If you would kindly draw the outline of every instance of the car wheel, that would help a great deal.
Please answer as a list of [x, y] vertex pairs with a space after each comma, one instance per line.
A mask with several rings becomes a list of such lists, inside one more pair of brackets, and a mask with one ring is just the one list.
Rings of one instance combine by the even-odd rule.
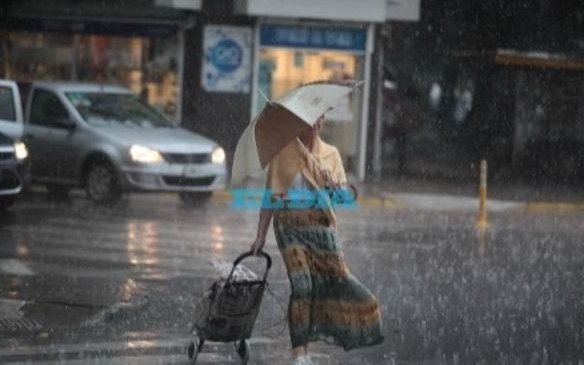
[[88, 197], [94, 202], [100, 204], [113, 204], [121, 199], [122, 191], [118, 177], [114, 168], [111, 164], [102, 162], [91, 165], [86, 175], [85, 182], [85, 186]]
[[205, 205], [209, 201], [213, 194], [209, 192], [181, 192], [179, 195], [182, 202], [190, 206], [200, 206]]
[[15, 195], [11, 195], [9, 196], [0, 196], [0, 210], [4, 210], [10, 207], [16, 202], [17, 198], [17, 196]]
[[249, 343], [245, 340], [241, 340], [237, 345], [236, 343], [236, 350], [239, 355], [241, 359], [241, 363], [242, 365], [246, 365], [248, 363], [249, 359], [250, 351], [250, 347]]
[[56, 184], [48, 184], [47, 187], [50, 196], [56, 197], [59, 198], [66, 198], [68, 195], [71, 189], [69, 186], [60, 185]]
[[198, 356], [202, 349], [203, 345], [205, 341], [199, 337], [197, 333], [195, 332], [192, 336], [192, 340], [189, 345], [187, 350], [187, 354], [190, 361], [190, 364], [195, 364]]

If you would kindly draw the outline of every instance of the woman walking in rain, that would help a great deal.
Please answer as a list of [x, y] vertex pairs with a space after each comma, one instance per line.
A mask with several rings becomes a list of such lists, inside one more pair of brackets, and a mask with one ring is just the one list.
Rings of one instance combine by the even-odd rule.
[[[308, 348], [310, 342], [321, 341], [340, 346], [346, 350], [378, 344], [383, 341], [379, 305], [374, 295], [351, 274], [344, 259], [336, 231], [336, 218], [332, 204], [324, 189], [340, 187], [347, 182], [341, 158], [336, 148], [322, 141], [319, 135], [325, 117], [321, 116], [316, 124], [283, 149], [269, 164], [267, 186], [272, 204], [260, 211], [257, 236], [251, 248], [257, 255], [264, 247], [268, 228], [272, 219], [278, 247], [285, 263], [291, 287], [288, 317], [294, 364], [303, 365], [313, 364], [309, 357]], [[301, 194], [289, 194], [308, 189], [319, 196], [319, 204], [308, 209], [301, 199]]]

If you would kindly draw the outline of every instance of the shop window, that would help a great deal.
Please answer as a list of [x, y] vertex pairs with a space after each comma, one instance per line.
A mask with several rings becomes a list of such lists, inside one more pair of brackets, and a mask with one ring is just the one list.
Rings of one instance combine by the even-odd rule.
[[24, 82], [30, 82], [39, 80], [60, 81], [100, 82], [127, 87], [151, 105], [171, 119], [175, 119], [178, 94], [178, 43], [175, 37], [132, 37], [79, 34], [74, 35], [47, 33], [12, 32], [0, 35], [0, 44], [2, 44], [2, 77]]
[[53, 127], [55, 121], [62, 120], [69, 118], [69, 114], [57, 96], [51, 92], [42, 90], [37, 90], [33, 96], [31, 114], [31, 124], [47, 127]]
[[78, 68], [79, 81], [100, 81], [119, 84], [127, 87], [161, 112], [171, 118], [175, 117], [178, 93], [177, 62], [178, 49], [176, 40], [172, 38], [117, 37], [93, 35], [88, 35], [79, 37]]
[[[299, 49], [279, 48], [262, 48], [260, 52], [258, 75], [258, 82], [259, 90], [270, 100], [276, 99], [302, 84], [322, 80], [362, 80], [364, 59], [362, 55], [339, 51], [319, 51]], [[356, 160], [358, 153], [358, 140], [361, 117], [361, 90], [359, 89], [350, 96], [344, 99], [331, 111], [325, 115], [327, 121], [321, 134], [324, 140], [335, 145], [339, 150], [349, 171], [355, 173]], [[266, 101], [260, 96], [255, 110], [260, 111], [264, 106]]]
[[73, 77], [73, 36], [64, 34], [51, 34], [20, 32], [6, 33], [2, 35], [2, 41], [5, 51], [3, 55], [3, 69], [4, 78], [12, 79], [24, 82], [30, 82], [36, 80], [71, 80]]

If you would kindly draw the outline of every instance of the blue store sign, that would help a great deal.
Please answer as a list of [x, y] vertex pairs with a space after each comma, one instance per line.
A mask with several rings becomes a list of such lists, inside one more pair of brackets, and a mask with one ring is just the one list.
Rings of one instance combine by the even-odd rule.
[[218, 42], [213, 48], [211, 52], [211, 62], [219, 71], [227, 73], [234, 71], [242, 65], [243, 50], [236, 42], [231, 39], [225, 39]]
[[366, 28], [326, 27], [276, 25], [266, 24], [261, 26], [260, 33], [260, 42], [261, 46], [281, 47], [300, 48], [319, 49], [336, 50], [354, 52], [366, 52], [367, 32]]
[[224, 92], [247, 93], [251, 90], [251, 76], [252, 72], [251, 57], [252, 42], [253, 38], [251, 28], [245, 27], [224, 26], [206, 25], [204, 32], [204, 55], [202, 69], [202, 78], [201, 78], [203, 89], [209, 92]]

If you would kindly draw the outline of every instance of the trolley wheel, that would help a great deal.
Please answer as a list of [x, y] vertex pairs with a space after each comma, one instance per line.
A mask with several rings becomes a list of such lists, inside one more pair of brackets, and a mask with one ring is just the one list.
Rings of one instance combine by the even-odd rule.
[[193, 335], [193, 339], [190, 344], [187, 350], [187, 353], [190, 360], [190, 363], [194, 365], [196, 362], [198, 355], [200, 352], [204, 343], [204, 340], [199, 337], [195, 332]]
[[239, 355], [241, 359], [241, 363], [242, 365], [246, 365], [249, 359], [250, 349], [249, 343], [245, 340], [240, 340], [236, 345], [237, 352]]

